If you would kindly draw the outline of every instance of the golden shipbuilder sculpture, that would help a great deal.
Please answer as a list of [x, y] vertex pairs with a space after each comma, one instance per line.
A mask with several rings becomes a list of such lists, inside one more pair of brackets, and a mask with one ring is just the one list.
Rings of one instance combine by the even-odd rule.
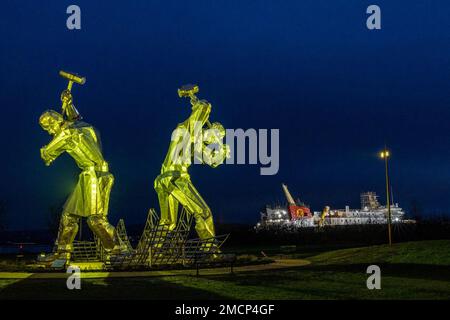
[[107, 219], [110, 194], [114, 179], [113, 175], [109, 171], [108, 164], [103, 158], [99, 136], [93, 126], [81, 120], [81, 116], [73, 104], [71, 92], [72, 83], [84, 84], [85, 79], [76, 75], [60, 71], [60, 75], [69, 80], [68, 88], [61, 93], [62, 113], [51, 110], [44, 112], [39, 119], [40, 126], [53, 137], [49, 144], [41, 148], [41, 157], [48, 166], [63, 153], [67, 152], [75, 161], [81, 171], [77, 185], [67, 200], [64, 206], [54, 253], [39, 259], [45, 262], [51, 262], [57, 259], [69, 261], [73, 248], [73, 242], [79, 227], [80, 218], [86, 218], [88, 226], [100, 240], [107, 254], [112, 255], [120, 253], [124, 250], [121, 246], [114, 227], [110, 225]]
[[178, 125], [173, 132], [169, 149], [162, 166], [161, 173], [154, 182], [154, 187], [158, 195], [161, 213], [160, 223], [169, 225], [171, 230], [176, 226], [179, 203], [180, 203], [195, 220], [195, 228], [199, 237], [204, 240], [215, 237], [215, 230], [211, 210], [192, 183], [188, 170], [192, 162], [202, 164], [204, 163], [212, 167], [216, 167], [221, 164], [230, 153], [229, 146], [222, 142], [225, 135], [225, 128], [217, 122], [211, 124], [209, 120], [211, 105], [208, 101], [199, 99], [195, 96], [199, 89], [197, 85], [186, 85], [179, 89], [178, 93], [180, 97], [189, 97], [192, 108], [192, 112], [188, 119]]

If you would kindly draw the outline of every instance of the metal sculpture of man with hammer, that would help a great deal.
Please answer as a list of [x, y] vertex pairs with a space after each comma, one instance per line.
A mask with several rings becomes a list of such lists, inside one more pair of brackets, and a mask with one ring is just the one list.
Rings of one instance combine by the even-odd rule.
[[[178, 125], [173, 132], [171, 144], [161, 169], [161, 174], [155, 179], [154, 187], [158, 195], [161, 213], [160, 224], [168, 225], [171, 231], [176, 227], [179, 204], [183, 205], [187, 212], [195, 218], [195, 228], [199, 237], [203, 240], [215, 237], [215, 232], [212, 214], [210, 209], [192, 183], [188, 171], [192, 161], [199, 163], [205, 163], [213, 167], [220, 165], [229, 154], [229, 146], [222, 142], [225, 135], [225, 128], [219, 123], [210, 123], [208, 119], [211, 111], [211, 104], [205, 100], [199, 100], [195, 95], [199, 89], [197, 85], [187, 85], [178, 90], [179, 97], [189, 97], [192, 107], [192, 112], [188, 119]], [[209, 130], [203, 131], [205, 125]]]
[[73, 248], [73, 242], [79, 228], [78, 224], [81, 217], [85, 217], [90, 228], [101, 241], [107, 253], [112, 255], [121, 253], [122, 248], [114, 227], [108, 223], [107, 217], [110, 193], [114, 180], [113, 175], [109, 172], [108, 164], [103, 158], [100, 139], [95, 129], [91, 125], [81, 121], [81, 117], [73, 104], [71, 92], [72, 83], [84, 84], [85, 79], [76, 75], [61, 71], [60, 75], [69, 80], [69, 87], [61, 94], [62, 108], [62, 114], [52, 110], [48, 110], [42, 114], [39, 120], [41, 127], [54, 137], [48, 145], [41, 148], [41, 157], [48, 167], [58, 156], [65, 152], [71, 156], [82, 171], [77, 184], [73, 192], [65, 203], [56, 244], [56, 252], [40, 260], [50, 262], [59, 259], [69, 261]]

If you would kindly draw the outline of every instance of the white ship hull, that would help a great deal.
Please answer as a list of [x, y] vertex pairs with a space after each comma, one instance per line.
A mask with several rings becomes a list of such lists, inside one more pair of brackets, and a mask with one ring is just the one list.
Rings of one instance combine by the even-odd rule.
[[[287, 208], [282, 206], [270, 207], [266, 207], [265, 212], [261, 212], [261, 221], [257, 224], [256, 228], [260, 228], [278, 226], [283, 226], [301, 228], [308, 228], [322, 226], [358, 225], [379, 224], [388, 224], [388, 209], [377, 202], [375, 193], [361, 193], [362, 209], [350, 209], [347, 205], [345, 209], [333, 209], [329, 211], [328, 215], [324, 217], [321, 225], [321, 212], [314, 212], [313, 216], [295, 220], [291, 220]], [[405, 211], [396, 204], [392, 204], [390, 208], [392, 224], [399, 223], [412, 222], [414, 221], [404, 219]], [[369, 203], [373, 208], [367, 208], [368, 199], [369, 198]]]

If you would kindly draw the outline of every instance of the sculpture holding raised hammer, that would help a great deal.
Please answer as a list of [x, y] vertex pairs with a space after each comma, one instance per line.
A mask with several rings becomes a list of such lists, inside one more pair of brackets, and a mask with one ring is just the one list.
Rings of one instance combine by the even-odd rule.
[[[161, 168], [161, 174], [155, 179], [154, 187], [158, 195], [161, 213], [160, 224], [168, 225], [170, 231], [175, 228], [178, 217], [178, 207], [180, 203], [195, 220], [195, 228], [199, 237], [203, 240], [215, 238], [215, 229], [211, 210], [192, 183], [188, 170], [193, 161], [199, 163], [205, 163], [213, 167], [220, 165], [229, 155], [229, 146], [222, 142], [225, 135], [225, 128], [219, 123], [209, 123], [209, 117], [211, 110], [211, 104], [205, 100], [199, 100], [196, 95], [199, 89], [197, 85], [186, 85], [178, 90], [179, 97], [188, 97], [192, 106], [192, 112], [188, 119], [178, 125], [173, 132], [169, 149]], [[214, 144], [215, 148], [211, 149], [207, 146]], [[208, 130], [203, 130], [205, 126]]]
[[40, 258], [40, 261], [50, 263], [57, 259], [69, 261], [73, 250], [73, 242], [78, 230], [80, 218], [85, 217], [90, 228], [102, 243], [108, 256], [125, 253], [126, 249], [122, 245], [114, 227], [110, 225], [107, 218], [110, 194], [115, 177], [109, 172], [108, 164], [103, 158], [99, 136], [93, 126], [80, 120], [80, 115], [73, 105], [71, 93], [72, 82], [83, 84], [85, 79], [76, 75], [60, 71], [60, 75], [70, 80], [68, 87], [61, 95], [63, 104], [62, 114], [50, 109], [43, 113], [39, 120], [40, 126], [53, 137], [49, 144], [41, 148], [41, 157], [48, 166], [63, 153], [67, 152], [75, 161], [81, 171], [78, 182], [74, 190], [67, 200], [64, 206], [58, 235], [55, 245], [56, 251], [52, 254]]

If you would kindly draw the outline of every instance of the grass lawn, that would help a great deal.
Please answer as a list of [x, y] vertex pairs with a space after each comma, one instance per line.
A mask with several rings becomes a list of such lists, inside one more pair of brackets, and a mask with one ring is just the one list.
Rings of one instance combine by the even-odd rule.
[[[312, 263], [306, 266], [289, 269], [230, 275], [192, 277], [188, 276], [170, 276], [154, 278], [135, 278], [83, 279], [81, 290], [68, 290], [64, 280], [40, 280], [36, 279], [20, 280], [0, 280], [0, 299], [22, 298], [91, 299], [125, 299], [129, 298], [138, 299], [450, 299], [450, 240], [412, 242], [396, 244], [391, 247], [386, 245], [335, 250], [316, 254], [308, 257]], [[381, 290], [368, 290], [366, 286], [366, 269], [371, 263], [381, 267]]]

